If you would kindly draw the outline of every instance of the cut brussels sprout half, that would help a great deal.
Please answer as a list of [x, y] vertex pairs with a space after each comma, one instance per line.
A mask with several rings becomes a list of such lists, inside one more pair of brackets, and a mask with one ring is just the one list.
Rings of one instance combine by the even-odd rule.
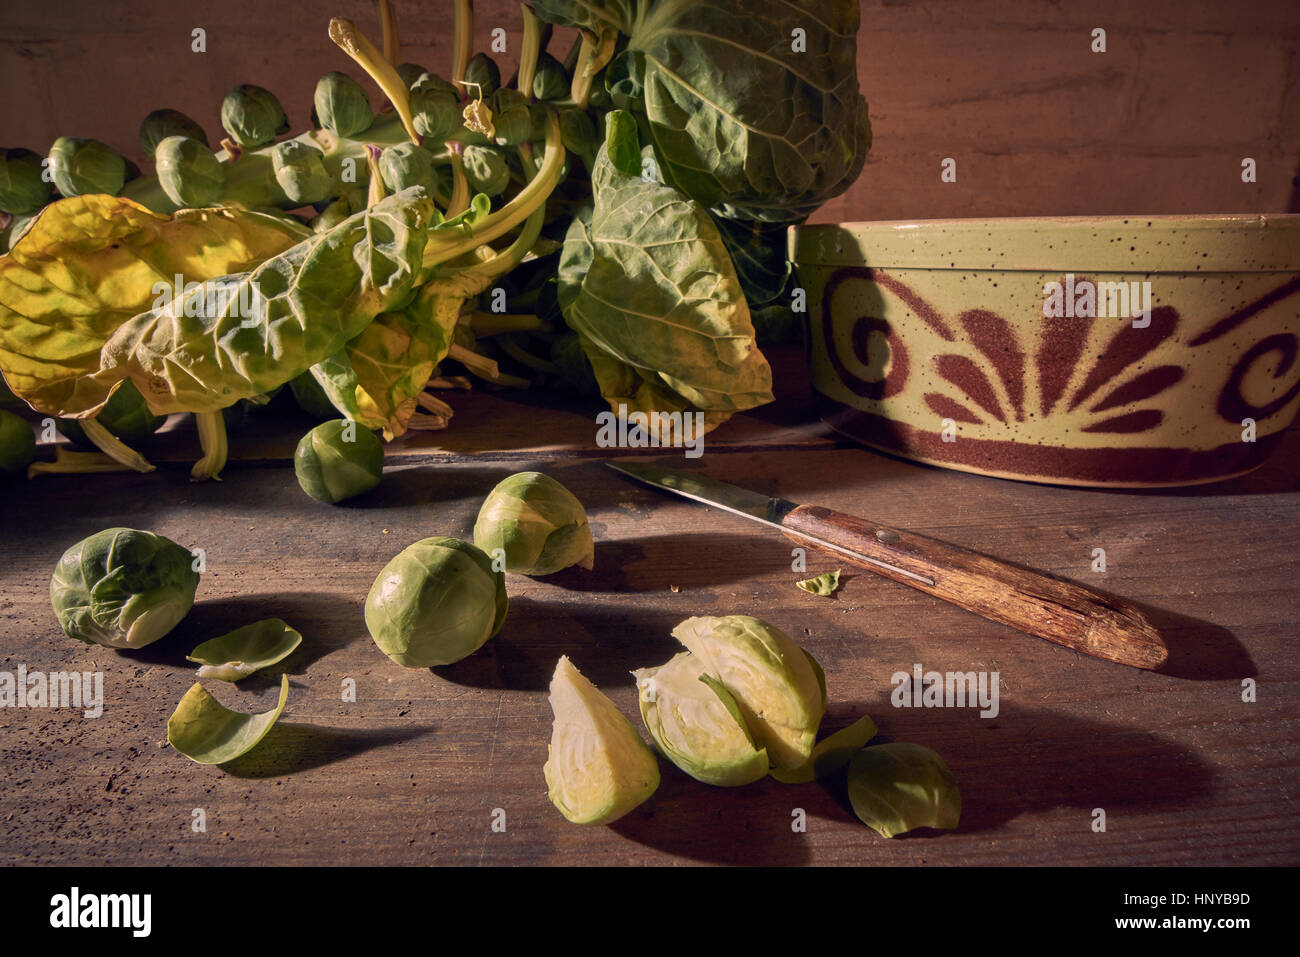
[[839, 589], [841, 569], [838, 569], [807, 579], [796, 582], [797, 587], [811, 594], [822, 596], [831, 596]]
[[561, 483], [539, 472], [523, 472], [508, 477], [494, 488], [481, 507], [474, 528], [474, 544], [493, 558], [503, 557], [506, 572], [543, 577], [576, 564], [590, 570], [594, 560], [594, 543], [584, 508], [578, 499]]
[[804, 783], [830, 775], [847, 765], [854, 754], [876, 735], [878, 729], [870, 716], [864, 716], [852, 724], [830, 735], [817, 743], [808, 762], [798, 768], [771, 771], [771, 776], [780, 782], [789, 784]]
[[233, 682], [286, 659], [302, 642], [302, 635], [280, 619], [267, 619], [244, 626], [224, 635], [202, 642], [186, 659], [202, 666], [198, 670], [199, 679], [210, 678]]
[[689, 652], [682, 652], [661, 667], [640, 669], [632, 672], [637, 681], [640, 709], [645, 726], [662, 753], [682, 771], [703, 783], [720, 786], [739, 786], [758, 780], [768, 773], [769, 765], [766, 750], [756, 745], [747, 728], [740, 710], [730, 692], [714, 678], [704, 673], [700, 664]]
[[908, 743], [888, 743], [864, 748], [852, 756], [848, 774], [848, 794], [855, 814], [884, 837], [888, 838], [922, 827], [952, 829], [958, 826], [961, 810], [961, 795], [954, 777], [940, 756], [930, 748]]
[[652, 796], [661, 781], [656, 757], [628, 721], [607, 696], [598, 690], [564, 655], [558, 660], [551, 683], [549, 700], [554, 716], [552, 735], [544, 770], [550, 800], [568, 821], [579, 824], [608, 824], [620, 818]]
[[824, 707], [821, 684], [808, 655], [784, 633], [755, 617], [737, 615], [721, 617], [695, 617], [682, 622], [672, 632], [699, 660], [705, 671], [721, 682], [734, 697], [751, 732], [766, 750], [772, 768], [798, 768], [810, 758]]
[[224, 707], [198, 681], [187, 691], [168, 721], [168, 742], [174, 749], [199, 764], [214, 765], [226, 763], [252, 750], [266, 735], [282, 714], [287, 703], [289, 681], [286, 673], [282, 678], [278, 702], [275, 708], [265, 713], [253, 714], [232, 711]]

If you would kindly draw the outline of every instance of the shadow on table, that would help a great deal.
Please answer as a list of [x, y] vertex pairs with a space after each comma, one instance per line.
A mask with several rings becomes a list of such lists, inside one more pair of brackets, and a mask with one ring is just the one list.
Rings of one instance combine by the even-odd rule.
[[232, 777], [253, 779], [277, 777], [313, 769], [364, 753], [375, 748], [398, 744], [437, 731], [435, 726], [374, 729], [343, 729], [281, 722], [273, 726], [264, 739], [250, 752], [219, 767]]
[[[881, 729], [870, 745], [902, 740], [924, 745], [941, 755], [954, 774], [962, 793], [962, 814], [958, 834], [995, 830], [1020, 815], [1065, 807], [1078, 809], [1078, 831], [1086, 835], [1092, 827], [1094, 809], [1103, 809], [1112, 828], [1128, 812], [1186, 808], [1211, 792], [1216, 772], [1192, 752], [1150, 731], [1063, 715], [1048, 710], [1019, 708], [993, 719], [982, 719], [976, 709], [897, 709], [882, 699], [867, 703], [833, 704], [823, 725], [823, 735], [851, 723], [864, 713], [873, 715]], [[847, 792], [847, 774], [842, 771], [803, 788], [818, 788], [851, 820], [854, 816]], [[942, 835], [949, 832], [926, 829], [912, 833], [907, 839]]]
[[1217, 680], [1252, 677], [1259, 673], [1249, 653], [1232, 632], [1222, 626], [1128, 598], [1130, 603], [1139, 609], [1164, 638], [1169, 654], [1165, 664], [1155, 670], [1159, 673], [1186, 679], [1203, 680]]

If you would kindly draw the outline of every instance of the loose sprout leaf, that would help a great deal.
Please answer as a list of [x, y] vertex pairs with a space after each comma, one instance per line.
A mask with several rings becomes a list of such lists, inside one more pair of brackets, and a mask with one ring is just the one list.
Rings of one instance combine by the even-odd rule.
[[223, 706], [197, 682], [187, 692], [168, 721], [168, 742], [175, 749], [197, 763], [211, 765], [226, 763], [248, 752], [262, 740], [284, 711], [288, 699], [289, 681], [286, 673], [282, 678], [278, 702], [273, 710], [259, 714], [248, 714], [229, 710]]
[[852, 724], [830, 735], [817, 743], [808, 762], [798, 768], [783, 770], [771, 770], [771, 776], [782, 783], [804, 783], [830, 775], [848, 764], [854, 753], [866, 745], [877, 733], [877, 727], [870, 717], [865, 715]]
[[919, 745], [907, 743], [890, 743], [865, 748], [855, 753], [850, 761], [848, 777], [848, 793], [855, 815], [887, 839], [920, 827], [951, 829], [958, 827], [961, 809], [961, 795], [954, 777], [940, 756], [932, 750]]
[[838, 589], [841, 570], [838, 569], [807, 579], [796, 582], [797, 587], [811, 594], [822, 596], [830, 596]]
[[234, 681], [281, 661], [294, 651], [302, 641], [302, 635], [280, 619], [266, 619], [239, 628], [229, 633], [201, 643], [186, 659], [202, 665], [198, 676]]

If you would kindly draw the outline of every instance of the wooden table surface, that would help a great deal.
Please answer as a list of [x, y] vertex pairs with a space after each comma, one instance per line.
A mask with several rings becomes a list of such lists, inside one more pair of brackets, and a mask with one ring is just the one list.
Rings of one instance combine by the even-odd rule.
[[[1300, 437], [1293, 429], [1274, 458], [1255, 474], [1215, 486], [1152, 493], [1050, 488], [913, 465], [840, 442], [814, 420], [796, 353], [778, 357], [779, 401], [708, 436], [704, 458], [685, 464], [735, 484], [872, 517], [1104, 588], [1140, 603], [1166, 630], [1173, 652], [1167, 673], [1149, 673], [1077, 655], [850, 567], [837, 597], [814, 597], [794, 588], [790, 543], [753, 524], [630, 484], [602, 467], [589, 406], [511, 393], [449, 394], [457, 413], [450, 430], [395, 442], [379, 489], [336, 508], [310, 501], [293, 480], [291, 449], [310, 421], [293, 413], [268, 413], [231, 439], [232, 459], [222, 482], [193, 485], [186, 478], [197, 444], [187, 423], [146, 447], [160, 467], [155, 473], [45, 478], [6, 487], [0, 541], [1, 671], [103, 670], [104, 712], [96, 719], [67, 708], [0, 711], [0, 863], [241, 864], [1300, 864], [1296, 632], [1300, 611], [1295, 567], [1300, 547]], [[964, 808], [959, 830], [885, 841], [853, 818], [840, 782], [710, 789], [661, 761], [662, 785], [651, 800], [611, 827], [572, 826], [548, 802], [542, 774], [551, 727], [546, 687], [557, 656], [567, 654], [640, 728], [631, 668], [662, 663], [677, 650], [670, 628], [692, 614], [756, 614], [783, 629], [822, 660], [829, 684], [828, 730], [870, 713], [886, 739], [919, 742], [941, 753], [960, 782]], [[382, 565], [407, 544], [430, 535], [469, 537], [481, 497], [506, 474], [535, 467], [555, 476], [586, 504], [597, 541], [596, 566], [535, 580], [509, 575], [510, 613], [502, 633], [463, 663], [432, 670], [402, 669], [376, 649], [362, 622], [364, 597]], [[48, 578], [61, 552], [82, 537], [114, 524], [149, 529], [206, 552], [207, 566], [192, 613], [163, 640], [133, 653], [83, 645], [62, 635], [49, 606]], [[265, 616], [286, 618], [305, 639], [283, 666], [292, 683], [286, 714], [256, 750], [222, 768], [197, 765], [165, 745], [167, 717], [195, 677], [184, 656], [199, 642]], [[989, 720], [970, 708], [894, 709], [890, 676], [920, 663], [926, 670], [998, 672], [1001, 713]], [[280, 669], [233, 686], [208, 682], [223, 704], [250, 712], [272, 707]], [[1091, 571], [1093, 548], [1106, 549], [1106, 573]], [[809, 574], [839, 566], [810, 552]], [[341, 700], [347, 678], [355, 679], [356, 703]], [[1254, 702], [1243, 701], [1244, 678], [1257, 683]], [[1105, 832], [1093, 830], [1096, 808], [1105, 810]], [[202, 808], [206, 831], [191, 827]]]

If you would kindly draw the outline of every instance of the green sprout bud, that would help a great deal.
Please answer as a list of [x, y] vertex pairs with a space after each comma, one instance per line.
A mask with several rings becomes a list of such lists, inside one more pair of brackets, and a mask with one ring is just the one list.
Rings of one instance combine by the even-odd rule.
[[38, 154], [22, 148], [0, 149], [0, 210], [17, 216], [25, 216], [35, 213], [49, 203], [54, 188], [43, 178], [42, 159]]
[[608, 824], [619, 819], [651, 797], [661, 782], [657, 759], [613, 702], [580, 673], [564, 655], [558, 660], [550, 686], [549, 700], [554, 718], [548, 757], [543, 770], [550, 800], [566, 819], [576, 824]]
[[509, 606], [502, 573], [493, 570], [490, 558], [475, 546], [455, 539], [434, 536], [412, 544], [389, 562], [376, 579], [368, 595], [365, 608], [365, 623], [377, 646], [395, 662], [407, 667], [424, 668], [454, 663], [473, 653], [502, 628]]
[[800, 767], [811, 758], [818, 727], [826, 710], [821, 685], [810, 659], [794, 641], [771, 625], [751, 616], [734, 615], [722, 617], [694, 617], [679, 624], [672, 632], [696, 658], [703, 671], [719, 681], [732, 694], [750, 731], [767, 751], [771, 766], [778, 769]]
[[412, 89], [420, 77], [428, 72], [425, 68], [417, 64], [409, 62], [406, 62], [399, 65], [395, 68], [398, 75], [402, 82], [408, 89]]
[[[112, 434], [127, 444], [132, 444], [156, 432], [166, 420], [166, 416], [154, 415], [149, 409], [143, 397], [131, 380], [125, 379], [94, 418]], [[78, 419], [56, 419], [59, 431], [72, 442], [91, 449], [98, 448], [85, 434]]]
[[139, 139], [141, 147], [146, 156], [153, 157], [159, 145], [164, 139], [173, 136], [182, 136], [199, 141], [205, 146], [209, 145], [205, 132], [196, 122], [182, 112], [171, 109], [159, 109], [148, 114], [142, 122], [139, 131]]
[[571, 84], [570, 76], [560, 61], [548, 53], [542, 52], [539, 57], [533, 81], [532, 92], [535, 98], [542, 101], [551, 101], [564, 99], [569, 95]]
[[191, 609], [199, 581], [192, 553], [171, 540], [146, 531], [118, 527], [103, 530], [79, 542], [62, 555], [51, 581], [51, 603], [64, 633], [83, 642], [117, 648], [140, 648], [166, 635]]
[[457, 92], [452, 84], [431, 73], [423, 73], [412, 86], [410, 107], [412, 111], [414, 127], [423, 137], [438, 142], [445, 140], [461, 126], [461, 114]]
[[224, 97], [221, 109], [221, 123], [228, 135], [240, 146], [246, 149], [254, 149], [272, 142], [277, 136], [289, 130], [289, 123], [285, 113], [278, 100], [271, 92], [259, 86], [245, 84], [237, 87]]
[[478, 53], [471, 58], [467, 65], [464, 78], [466, 95], [474, 99], [480, 98], [487, 99], [501, 87], [501, 75], [499, 67], [493, 59], [484, 53]]
[[291, 202], [304, 205], [328, 199], [333, 189], [333, 182], [324, 165], [324, 156], [321, 151], [302, 141], [289, 140], [277, 145], [272, 151], [271, 156], [276, 181]]
[[532, 140], [534, 136], [534, 126], [532, 112], [525, 96], [514, 89], [502, 87], [492, 96], [490, 105], [494, 130], [493, 141], [500, 145], [514, 145]]
[[566, 149], [586, 159], [593, 157], [599, 149], [603, 139], [590, 115], [586, 111], [576, 108], [561, 109], [559, 115], [562, 141]]
[[663, 754], [685, 773], [707, 784], [719, 786], [739, 786], [759, 780], [769, 772], [767, 752], [754, 742], [735, 699], [719, 681], [704, 672], [698, 661], [688, 652], [682, 652], [661, 667], [641, 669], [631, 672], [637, 680], [640, 708], [645, 726]]
[[552, 574], [575, 564], [591, 570], [594, 558], [594, 544], [584, 507], [562, 483], [540, 472], [522, 472], [510, 476], [498, 484], [487, 497], [480, 509], [474, 529], [474, 543], [495, 559], [501, 557], [507, 572], [538, 576]]
[[955, 779], [941, 757], [933, 751], [920, 745], [898, 742], [867, 747], [856, 752], [849, 763], [848, 794], [855, 815], [887, 839], [921, 827], [952, 829], [958, 826], [961, 809], [961, 795]]
[[23, 418], [9, 411], [0, 409], [0, 477], [19, 475], [34, 461], [36, 454], [36, 445], [33, 430]]
[[49, 158], [55, 186], [63, 196], [70, 197], [92, 194], [106, 194], [115, 195], [122, 189], [126, 179], [126, 163], [122, 156], [102, 142], [92, 139], [61, 137], [51, 147]]
[[354, 137], [368, 130], [375, 119], [366, 90], [347, 74], [336, 71], [325, 74], [319, 81], [315, 89], [313, 103], [313, 123], [342, 137]]
[[295, 473], [302, 489], [310, 496], [319, 501], [332, 504], [371, 490], [378, 485], [382, 474], [384, 455], [383, 443], [371, 432], [346, 419], [336, 419], [321, 424], [306, 434], [298, 444], [294, 458]]
[[504, 155], [494, 148], [477, 145], [465, 146], [462, 156], [462, 164], [467, 181], [474, 191], [492, 197], [502, 195], [510, 182], [509, 166]]
[[422, 147], [409, 142], [403, 142], [384, 149], [380, 156], [379, 167], [382, 180], [390, 192], [396, 192], [412, 186], [421, 186], [432, 193], [438, 181], [432, 155]]
[[216, 206], [222, 198], [225, 187], [226, 168], [205, 144], [196, 139], [178, 135], [165, 138], [158, 146], [155, 156], [159, 184], [172, 202], [183, 208], [198, 208]]

